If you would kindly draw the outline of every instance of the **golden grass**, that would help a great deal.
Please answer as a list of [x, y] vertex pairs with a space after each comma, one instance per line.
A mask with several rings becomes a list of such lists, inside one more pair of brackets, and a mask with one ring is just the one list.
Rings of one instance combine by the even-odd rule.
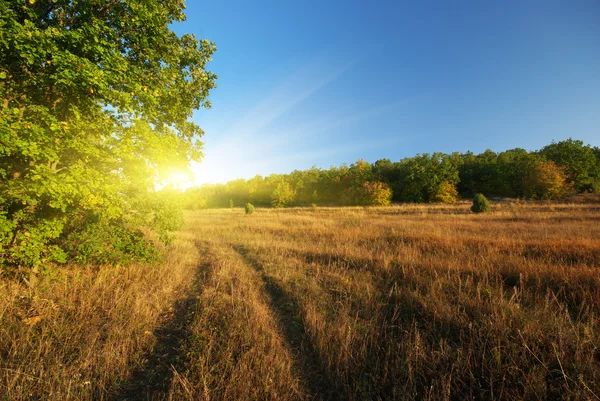
[[[258, 209], [249, 217], [240, 209], [195, 211], [187, 214], [187, 224], [168, 254], [167, 265], [157, 268], [142, 266], [63, 269], [57, 277], [47, 278], [30, 291], [12, 282], [0, 283], [0, 399], [127, 399], [162, 399], [185, 400], [427, 399], [431, 400], [600, 399], [600, 207], [595, 204], [560, 204], [494, 205], [492, 213], [474, 216], [465, 202], [454, 206], [408, 205], [380, 208], [326, 208]], [[153, 375], [164, 349], [170, 348], [165, 359], [173, 362], [168, 375]], [[188, 307], [174, 310], [172, 319], [164, 312], [182, 298]], [[165, 333], [175, 333], [180, 339], [170, 341]]]
[[86, 267], [73, 266], [59, 270], [53, 275], [42, 280], [32, 289], [11, 281], [0, 281], [0, 400], [101, 400], [119, 392], [119, 384], [127, 382], [134, 371], [142, 369], [145, 355], [155, 343], [155, 331], [168, 316], [169, 307], [188, 292], [198, 267], [199, 255], [189, 226], [179, 234], [178, 239], [169, 250], [167, 263], [159, 268], [145, 265]]
[[[300, 369], [291, 372], [302, 382], [316, 369], [323, 377], [323, 387], [308, 388], [309, 393], [331, 388], [328, 399], [596, 399], [600, 394], [600, 334], [598, 330], [600, 307], [600, 237], [599, 210], [595, 206], [534, 204], [522, 206], [496, 206], [493, 214], [470, 215], [467, 203], [451, 207], [412, 205], [384, 208], [336, 208], [258, 209], [253, 216], [244, 216], [242, 211], [201, 211], [189, 216], [198, 220], [198, 236], [206, 241], [208, 248], [242, 257], [215, 257], [245, 272], [260, 271], [265, 294], [277, 290], [279, 301], [291, 304], [290, 308], [271, 307], [282, 326], [295, 319], [301, 328], [304, 345], [300, 351], [315, 354], [309, 365], [302, 367], [302, 359], [294, 355], [295, 345], [287, 342]], [[189, 370], [189, 388], [202, 388], [199, 381], [208, 378], [233, 393], [248, 394], [245, 389], [255, 378], [231, 384], [232, 373], [218, 368], [214, 370]], [[212, 393], [210, 385], [205, 392], [192, 393], [196, 399], [219, 399], [223, 392]], [[204, 316], [196, 328], [199, 336], [212, 319]], [[194, 341], [189, 347], [201, 356], [207, 348]], [[263, 356], [242, 353], [241, 365]], [[226, 306], [214, 316], [226, 314]], [[303, 399], [296, 394], [289, 399]], [[253, 320], [252, 327], [261, 326]]]

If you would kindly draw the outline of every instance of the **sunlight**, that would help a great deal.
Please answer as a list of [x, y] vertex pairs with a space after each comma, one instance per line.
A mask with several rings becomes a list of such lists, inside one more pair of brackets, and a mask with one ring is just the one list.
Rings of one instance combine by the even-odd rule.
[[188, 171], [188, 172], [177, 171], [169, 175], [165, 180], [161, 182], [156, 186], [158, 190], [169, 188], [175, 189], [182, 190], [188, 189], [194, 185], [194, 174]]

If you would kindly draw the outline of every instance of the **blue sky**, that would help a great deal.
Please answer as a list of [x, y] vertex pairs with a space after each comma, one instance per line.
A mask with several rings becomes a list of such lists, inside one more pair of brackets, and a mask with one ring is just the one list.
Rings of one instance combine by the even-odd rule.
[[203, 164], [194, 167], [198, 183], [216, 182], [309, 168], [313, 165], [324, 168], [363, 159], [373, 162], [381, 157], [395, 160], [427, 152], [503, 150], [519, 147], [531, 150], [570, 137], [600, 146], [600, 1], [582, 1], [368, 1], [197, 1], [187, 0], [187, 21], [173, 27], [178, 33], [193, 33], [216, 43], [218, 50], [208, 68], [219, 76], [218, 87], [211, 93], [212, 109], [195, 113], [195, 120], [206, 132]]

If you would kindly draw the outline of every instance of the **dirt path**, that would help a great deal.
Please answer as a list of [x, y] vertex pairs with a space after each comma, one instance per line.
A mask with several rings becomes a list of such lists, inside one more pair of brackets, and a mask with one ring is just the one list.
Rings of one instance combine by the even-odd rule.
[[205, 281], [209, 270], [208, 266], [199, 266], [192, 288], [185, 296], [176, 301], [172, 308], [163, 314], [163, 322], [153, 333], [156, 337], [156, 343], [149, 353], [144, 357], [145, 363], [142, 367], [134, 372], [130, 381], [124, 384], [119, 391], [109, 398], [112, 401], [119, 401], [166, 400], [174, 373], [184, 369], [185, 357], [184, 344], [189, 335], [189, 328], [194, 316], [194, 312], [197, 308], [198, 296], [201, 290], [201, 283]]
[[231, 246], [243, 258], [246, 263], [259, 273], [262, 279], [265, 291], [268, 296], [269, 306], [280, 323], [280, 330], [290, 349], [293, 356], [293, 369], [312, 400], [325, 400], [329, 401], [346, 399], [343, 392], [337, 390], [328, 379], [310, 340], [305, 332], [304, 323], [300, 315], [298, 305], [273, 278], [266, 273], [262, 264], [248, 254], [248, 250], [242, 246]]

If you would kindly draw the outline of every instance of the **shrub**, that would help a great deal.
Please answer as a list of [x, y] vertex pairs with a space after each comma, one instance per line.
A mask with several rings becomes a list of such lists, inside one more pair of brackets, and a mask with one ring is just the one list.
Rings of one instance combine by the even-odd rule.
[[479, 193], [474, 195], [473, 204], [471, 208], [471, 211], [475, 213], [482, 213], [489, 212], [490, 210], [490, 204], [487, 198], [482, 194]]
[[254, 211], [254, 206], [250, 203], [246, 203], [245, 206], [245, 213], [249, 215], [253, 213]]

